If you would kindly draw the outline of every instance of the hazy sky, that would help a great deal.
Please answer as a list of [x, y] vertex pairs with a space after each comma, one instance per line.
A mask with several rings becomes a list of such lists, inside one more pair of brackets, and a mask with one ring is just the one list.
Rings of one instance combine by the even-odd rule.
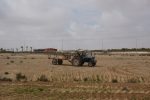
[[137, 42], [137, 47], [146, 47], [150, 48], [150, 0], [0, 0], [0, 48], [18, 48], [22, 45], [33, 46], [35, 48], [39, 48], [52, 47], [60, 49], [62, 48], [62, 42], [64, 49], [75, 49], [79, 48], [88, 49], [97, 49], [102, 48], [102, 43], [104, 49], [109, 48], [120, 48], [127, 47], [132, 48], [136, 47], [136, 40]]

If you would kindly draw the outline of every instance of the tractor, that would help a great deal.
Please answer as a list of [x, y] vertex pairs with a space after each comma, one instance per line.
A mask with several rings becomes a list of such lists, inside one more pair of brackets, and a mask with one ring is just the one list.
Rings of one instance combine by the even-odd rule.
[[93, 57], [92, 52], [83, 50], [77, 50], [73, 52], [57, 52], [53, 55], [52, 62], [53, 65], [62, 65], [63, 64], [63, 60], [67, 60], [74, 66], [83, 66], [84, 63], [88, 63], [89, 68], [90, 67], [94, 67], [95, 66], [97, 61], [96, 60], [94, 56]]

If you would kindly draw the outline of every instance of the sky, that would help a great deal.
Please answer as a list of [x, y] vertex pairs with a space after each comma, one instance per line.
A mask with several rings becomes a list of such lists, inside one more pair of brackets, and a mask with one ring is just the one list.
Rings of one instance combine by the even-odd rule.
[[22, 46], [31, 46], [34, 48], [47, 48], [68, 49], [98, 49], [121, 48], [150, 48], [150, 0], [0, 0], [0, 48], [19, 48]]

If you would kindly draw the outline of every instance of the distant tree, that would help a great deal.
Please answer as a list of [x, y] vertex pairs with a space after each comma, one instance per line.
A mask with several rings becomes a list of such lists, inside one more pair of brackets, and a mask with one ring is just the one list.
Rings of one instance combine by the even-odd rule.
[[21, 46], [22, 51], [23, 53], [23, 46]]
[[2, 48], [1, 47], [0, 52], [6, 52], [6, 49]]
[[3, 51], [3, 48], [1, 48], [0, 51]]
[[121, 51], [128, 51], [128, 49], [126, 48], [122, 48]]

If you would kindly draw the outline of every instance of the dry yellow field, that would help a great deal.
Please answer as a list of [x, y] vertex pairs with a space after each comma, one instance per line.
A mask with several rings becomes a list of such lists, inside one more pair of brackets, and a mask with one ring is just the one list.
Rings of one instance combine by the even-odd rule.
[[[75, 67], [71, 65], [68, 61], [64, 61], [62, 65], [52, 65], [50, 60], [47, 55], [37, 54], [15, 54], [17, 55], [9, 54], [1, 54], [0, 57], [0, 76], [3, 77], [9, 77], [15, 80], [15, 77], [17, 73], [21, 72], [21, 73], [26, 75], [27, 76], [27, 80], [32, 81], [36, 81], [39, 76], [44, 75], [51, 81], [75, 81], [94, 80], [96, 81], [97, 79], [102, 82], [110, 82], [114, 79], [118, 81], [119, 82], [127, 82], [133, 79], [134, 80], [141, 83], [149, 83], [150, 81], [150, 57], [148, 56], [114, 56], [102, 55], [96, 56], [97, 62], [97, 63], [96, 67], [88, 67], [86, 64], [82, 67]], [[5, 75], [5, 72], [7, 72], [10, 74]]]
[[[55, 100], [62, 99], [66, 100], [66, 98], [69, 100], [71, 99], [76, 100], [102, 100], [98, 98], [101, 98], [106, 100], [124, 98], [124, 100], [129, 100], [127, 99], [136, 100], [149, 100], [150, 98], [150, 56], [123, 56], [115, 55], [111, 56], [107, 55], [96, 55], [97, 63], [96, 67], [88, 67], [85, 63], [85, 65], [81, 67], [77, 67], [71, 66], [71, 64], [66, 61], [63, 62], [63, 65], [52, 65], [50, 60], [47, 55], [41, 54], [0, 54], [0, 79], [6, 78], [10, 78], [13, 82], [8, 82], [0, 81], [0, 100], [6, 100], [12, 98], [15, 100], [22, 100], [20, 99], [28, 100], [29, 98], [35, 100]], [[28, 82], [16, 82], [16, 73], [22, 73], [20, 74], [25, 75]], [[48, 82], [44, 83], [38, 80], [43, 74]], [[55, 92], [50, 93], [51, 89], [55, 91]], [[38, 92], [37, 94], [31, 93], [33, 92]], [[5, 95], [9, 93], [11, 95]], [[59, 94], [61, 96], [55, 96]], [[18, 86], [19, 88], [21, 90], [18, 90]], [[77, 98], [72, 98], [75, 96]], [[42, 88], [42, 90], [38, 88]], [[45, 96], [45, 98], [41, 97]], [[137, 98], [141, 97], [141, 99]], [[11, 91], [5, 91], [10, 90]], [[24, 95], [24, 97], [21, 96]], [[30, 90], [31, 87], [31, 92]]]

